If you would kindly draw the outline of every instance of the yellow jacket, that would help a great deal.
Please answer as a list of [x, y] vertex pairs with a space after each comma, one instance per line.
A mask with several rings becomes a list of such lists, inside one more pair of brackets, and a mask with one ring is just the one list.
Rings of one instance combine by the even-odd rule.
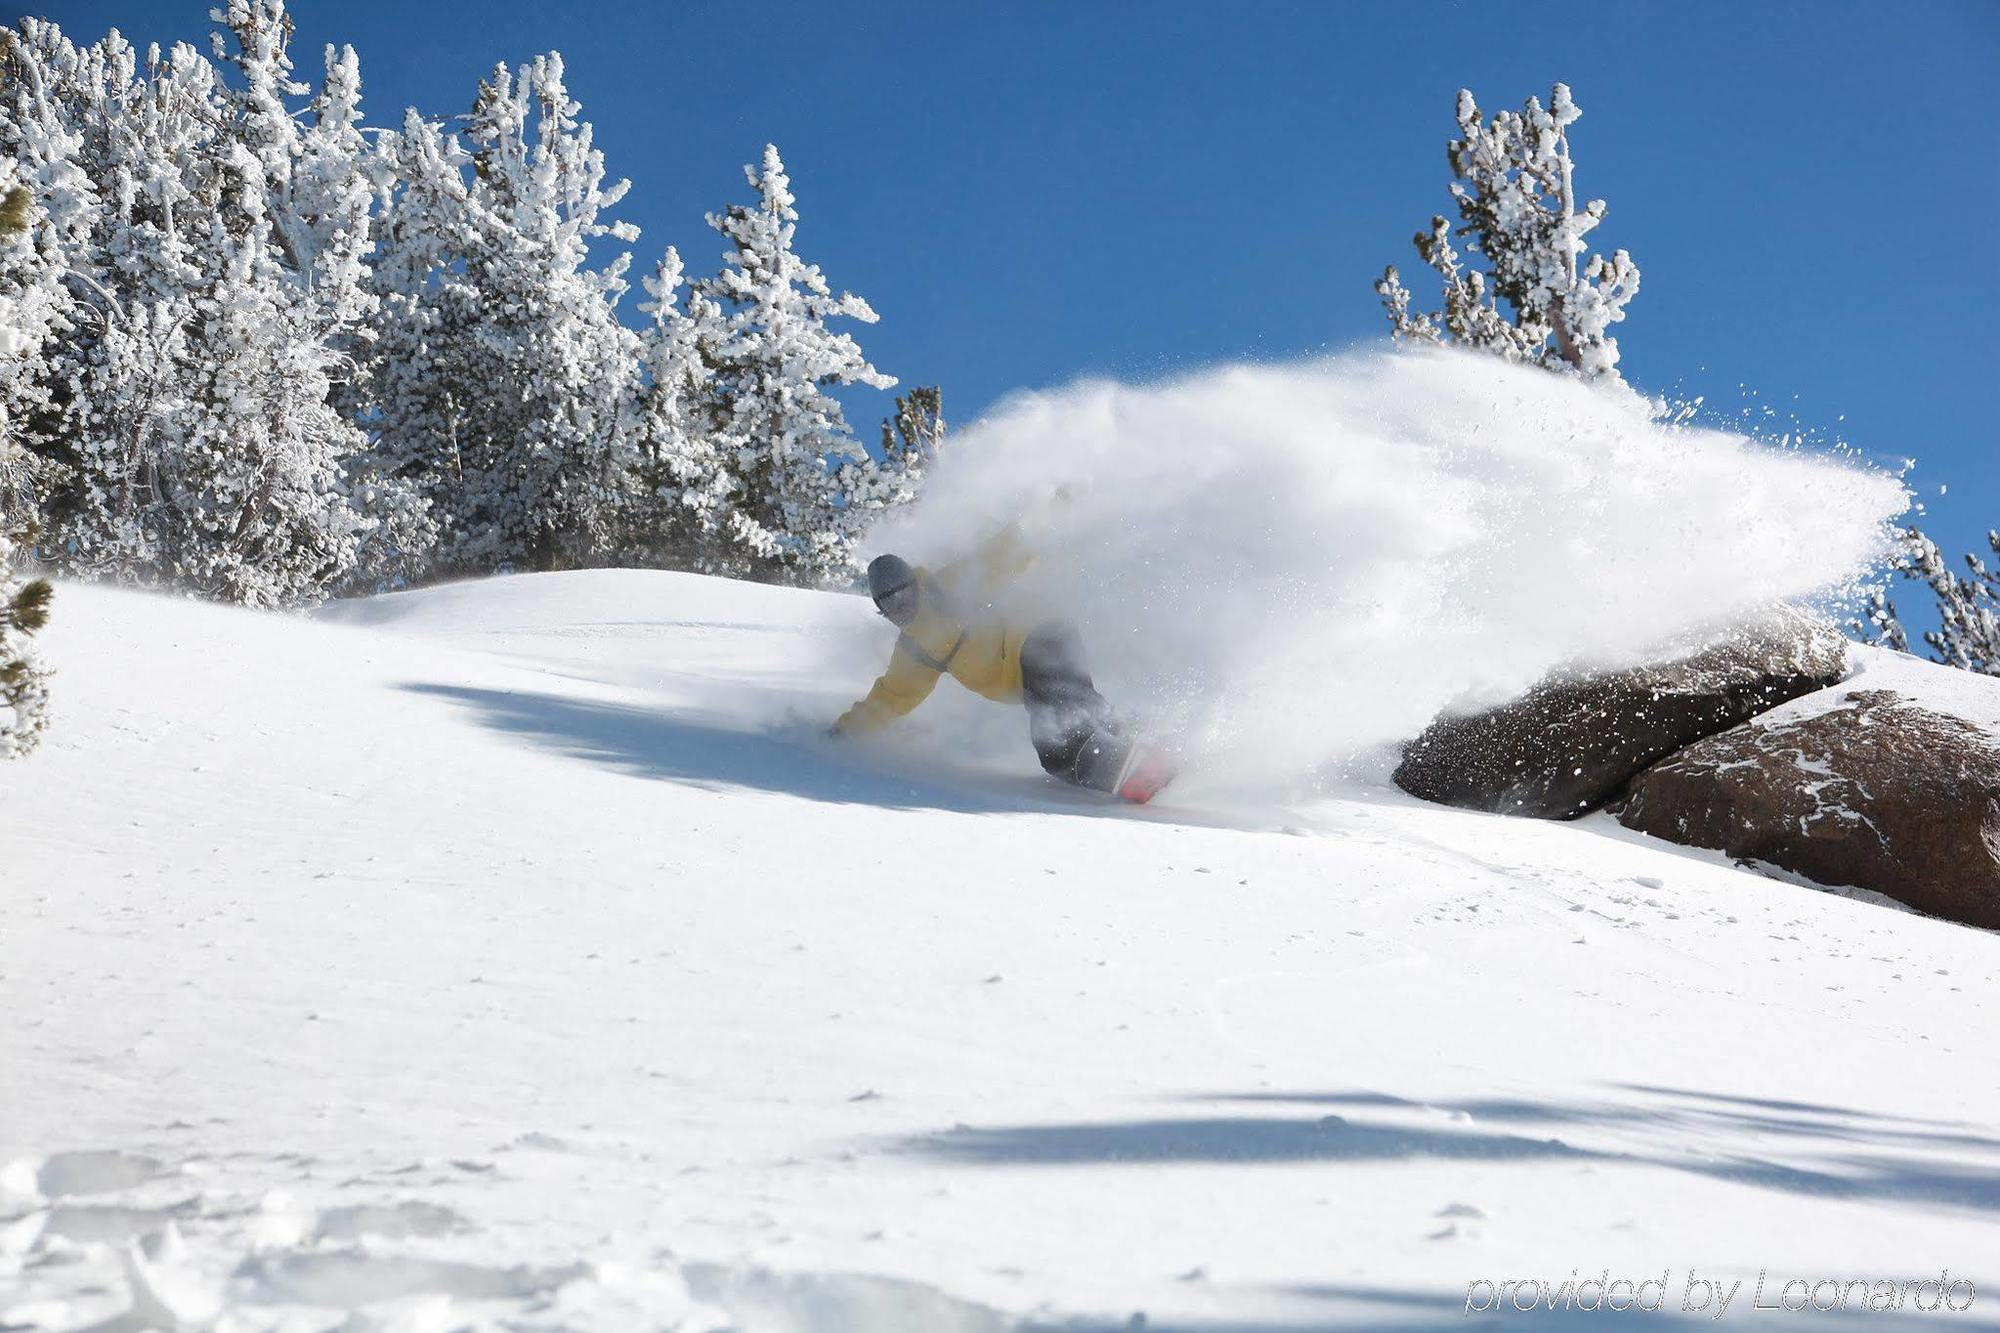
[[1020, 647], [1033, 625], [1014, 622], [994, 606], [994, 593], [1028, 566], [1034, 557], [1023, 550], [1018, 527], [1010, 527], [971, 557], [932, 571], [918, 566], [919, 596], [917, 614], [898, 638], [888, 666], [867, 695], [839, 718], [835, 729], [849, 735], [867, 734], [912, 711], [930, 695], [941, 676], [947, 672], [964, 686], [999, 703], [1019, 701], [1022, 693]]

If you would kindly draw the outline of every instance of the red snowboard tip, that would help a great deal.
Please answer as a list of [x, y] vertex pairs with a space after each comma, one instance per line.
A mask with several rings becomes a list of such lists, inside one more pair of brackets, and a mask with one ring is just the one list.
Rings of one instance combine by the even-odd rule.
[[1177, 771], [1171, 759], [1161, 752], [1135, 747], [1126, 772], [1117, 789], [1118, 797], [1136, 804], [1146, 804], [1172, 781]]

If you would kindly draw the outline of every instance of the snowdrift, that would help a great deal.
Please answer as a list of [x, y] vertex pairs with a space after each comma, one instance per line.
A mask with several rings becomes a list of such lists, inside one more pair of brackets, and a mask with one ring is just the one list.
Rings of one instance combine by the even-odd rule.
[[915, 511], [877, 532], [873, 546], [932, 562], [950, 559], [1005, 523], [1020, 522], [1044, 557], [1014, 592], [1022, 607], [1076, 619], [1108, 689], [1145, 707], [1204, 751], [1213, 783], [1297, 789], [1418, 730], [1446, 705], [1501, 702], [1557, 665], [1628, 666], [1672, 643], [1683, 646], [1769, 601], [1838, 600], [1885, 550], [1884, 527], [1908, 502], [1894, 478], [1831, 458], [1769, 448], [1740, 436], [1659, 422], [1636, 394], [1591, 388], [1484, 355], [1348, 355], [1300, 365], [1230, 367], [1147, 387], [1098, 382], [1016, 398], [953, 438]]

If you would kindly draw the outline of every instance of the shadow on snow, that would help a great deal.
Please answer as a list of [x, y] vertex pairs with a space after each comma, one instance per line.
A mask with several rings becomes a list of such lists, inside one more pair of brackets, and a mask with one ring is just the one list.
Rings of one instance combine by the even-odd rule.
[[776, 732], [748, 731], [642, 707], [543, 694], [432, 683], [405, 683], [403, 691], [448, 701], [470, 710], [483, 726], [525, 738], [548, 750], [596, 763], [626, 774], [714, 790], [758, 790], [822, 802], [977, 814], [1026, 813], [1121, 818], [1238, 830], [1258, 828], [1260, 824], [1169, 808], [1140, 809], [1106, 796], [1065, 786], [1036, 772], [1002, 773], [965, 766], [916, 772], [889, 767], [889, 756], [849, 743], [824, 742], [802, 728]]
[[[1248, 1164], [1385, 1161], [1407, 1159], [1613, 1163], [1670, 1170], [1753, 1187], [1838, 1200], [1884, 1201], [2000, 1213], [2000, 1139], [1930, 1122], [1819, 1106], [1786, 1115], [1784, 1105], [1677, 1090], [1611, 1085], [1623, 1093], [1654, 1099], [1646, 1103], [1566, 1104], [1504, 1098], [1420, 1102], [1373, 1092], [1228, 1093], [1196, 1100], [1455, 1114], [1453, 1123], [1431, 1125], [1348, 1119], [1338, 1114], [1159, 1117], [1118, 1121], [957, 1128], [895, 1141], [895, 1150], [968, 1165], [1053, 1167], [1110, 1164]], [[1884, 1148], [1931, 1150], [1935, 1157], [1878, 1151]]]

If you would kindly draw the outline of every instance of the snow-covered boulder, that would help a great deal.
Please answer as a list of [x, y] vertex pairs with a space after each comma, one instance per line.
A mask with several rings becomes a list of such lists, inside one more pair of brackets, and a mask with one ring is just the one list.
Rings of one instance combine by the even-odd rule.
[[1825, 618], [1786, 606], [1690, 651], [1669, 652], [1655, 665], [1608, 673], [1566, 673], [1547, 678], [1517, 700], [1486, 711], [1441, 716], [1407, 746], [1393, 780], [1415, 796], [1453, 806], [1547, 818], [1574, 818], [1616, 797], [1633, 777], [1669, 753], [1841, 679], [1846, 667], [1846, 642]]
[[1871, 666], [1852, 680], [1690, 746], [1639, 775], [1617, 816], [1626, 826], [1661, 838], [1765, 862], [1823, 883], [1870, 889], [1928, 913], [1975, 926], [2000, 929], [2000, 681], [1873, 652]]

